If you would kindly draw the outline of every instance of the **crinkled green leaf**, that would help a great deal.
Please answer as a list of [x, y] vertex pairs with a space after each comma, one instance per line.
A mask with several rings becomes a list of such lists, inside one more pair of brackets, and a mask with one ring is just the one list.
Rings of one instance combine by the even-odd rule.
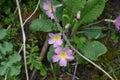
[[6, 53], [12, 51], [13, 47], [13, 45], [9, 42], [4, 42], [0, 44], [0, 52], [5, 55], [6, 54], [8, 54]]
[[52, 21], [48, 19], [37, 19], [33, 21], [30, 26], [30, 30], [35, 31], [40, 31], [49, 32], [53, 31], [56, 27]]
[[82, 7], [83, 9], [86, 2], [86, 0], [64, 0], [65, 5], [66, 5], [68, 10], [69, 10], [76, 15], [78, 11], [81, 11], [82, 9]]
[[81, 50], [84, 55], [90, 59], [95, 61], [99, 58], [98, 57], [106, 53], [107, 52], [107, 48], [101, 43], [97, 41], [92, 41], [94, 42], [87, 42], [85, 46], [84, 44], [84, 46]]
[[10, 66], [8, 74], [11, 76], [18, 75], [19, 74], [21, 70], [20, 71], [21, 65], [19, 64], [11, 66]]
[[53, 54], [54, 54], [54, 50], [53, 46], [50, 46], [49, 50], [47, 54], [47, 59], [50, 63], [51, 62]]
[[103, 37], [104, 36], [100, 27], [89, 27], [91, 28], [87, 28], [80, 32], [84, 34], [89, 38], [98, 39]]
[[9, 62], [14, 63], [15, 63], [21, 60], [21, 56], [18, 54], [14, 54], [8, 57]]
[[78, 28], [80, 25], [84, 24], [89, 23], [97, 19], [102, 13], [104, 9], [105, 5], [105, 0], [88, 0], [87, 3], [86, 3], [84, 8], [82, 9], [81, 13], [81, 17], [79, 21], [78, 26], [77, 26], [73, 28], [73, 32], [75, 32]]
[[[6, 72], [8, 67], [7, 66], [8, 66], [6, 63], [5, 65], [3, 64], [3, 65], [0, 65], [0, 75], [3, 76]], [[2, 64], [2, 63], [1, 63]]]
[[73, 41], [76, 46], [76, 48], [80, 50], [84, 45], [86, 41], [86, 38], [82, 37], [79, 38], [75, 36], [73, 37]]
[[6, 35], [7, 34], [6, 29], [2, 29], [1, 27], [0, 32], [0, 40], [4, 38]]
[[8, 73], [8, 75], [12, 76], [16, 75], [15, 76], [19, 74], [20, 72], [21, 65], [19, 63], [21, 59], [20, 55], [18, 54], [14, 54], [10, 56], [9, 55], [8, 60], [4, 61], [3, 60], [1, 64], [0, 62], [0, 75], [6, 75], [4, 74]]
[[97, 19], [103, 11], [105, 6], [105, 0], [89, 0], [86, 4], [82, 12], [81, 11], [81, 16], [80, 23], [82, 24], [91, 22]]

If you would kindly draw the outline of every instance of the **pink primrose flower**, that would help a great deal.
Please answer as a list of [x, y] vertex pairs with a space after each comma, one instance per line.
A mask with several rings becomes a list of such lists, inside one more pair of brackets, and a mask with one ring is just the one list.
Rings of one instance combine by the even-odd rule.
[[117, 30], [120, 30], [120, 16], [118, 16], [114, 21], [115, 27]]
[[51, 2], [50, 2], [47, 0], [45, 0], [47, 1], [43, 3], [43, 9], [46, 10], [46, 14], [49, 18], [54, 19], [54, 17], [53, 13], [57, 12], [56, 11], [56, 6], [52, 5]]
[[62, 47], [57, 47], [55, 50], [55, 54], [56, 52], [55, 56], [54, 54], [52, 58], [53, 62], [59, 62], [60, 67], [61, 66], [65, 66], [63, 67], [67, 66], [67, 61], [72, 61], [74, 58], [73, 53], [71, 49], [67, 48], [62, 49]]
[[62, 42], [61, 35], [60, 34], [56, 34], [50, 33], [48, 34], [50, 38], [48, 41], [49, 44], [53, 44], [53, 47], [57, 47], [62, 45], [63, 41]]

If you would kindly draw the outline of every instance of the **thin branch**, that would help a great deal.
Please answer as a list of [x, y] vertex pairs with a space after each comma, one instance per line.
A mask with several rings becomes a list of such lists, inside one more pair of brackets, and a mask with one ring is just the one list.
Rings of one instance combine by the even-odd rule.
[[46, 38], [46, 41], [45, 41], [41, 51], [40, 54], [40, 59], [43, 60], [45, 56], [46, 52], [48, 48], [48, 42]]
[[40, 2], [40, 0], [39, 0], [37, 4], [35, 9], [31, 15], [24, 21], [23, 26], [24, 26], [29, 19], [35, 14], [39, 6]]
[[[73, 76], [73, 75], [67, 72], [66, 73], [67, 75], [72, 76]], [[80, 79], [76, 76], [73, 77], [78, 80]]]
[[104, 21], [104, 19], [97, 21], [93, 23], [92, 23], [81, 27], [86, 28], [90, 26], [95, 25]]
[[[103, 69], [92, 61], [88, 58], [86, 57], [76, 49], [74, 48], [68, 39], [64, 32], [64, 31], [59, 23], [59, 22], [55, 14], [53, 13], [55, 18], [55, 22], [59, 30], [62, 34], [64, 39], [66, 42], [71, 48], [73, 50], [80, 56], [87, 61], [96, 67], [104, 73], [112, 80], [115, 80], [111, 77], [113, 76], [111, 76]], [[53, 0], [51, 0], [51, 1], [52, 1]]]
[[18, 54], [20, 54], [23, 48], [23, 43], [20, 49], [19, 48]]
[[28, 72], [26, 60], [26, 37], [23, 25], [23, 20], [22, 19], [20, 7], [19, 2], [20, 1], [16, 0], [16, 2], [18, 10], [19, 16], [21, 27], [23, 40], [23, 50], [24, 62], [25, 67], [26, 79], [29, 80]]
[[72, 80], [74, 80], [76, 76], [75, 77], [76, 73], [78, 64], [78, 62], [76, 62], [74, 72]]
[[[37, 4], [35, 9], [31, 15], [24, 21], [23, 26], [27, 23], [27, 22], [36, 12], [39, 6], [40, 2], [40, 0], [39, 0]], [[21, 50], [23, 47], [23, 43], [18, 53], [18, 54], [23, 50]]]

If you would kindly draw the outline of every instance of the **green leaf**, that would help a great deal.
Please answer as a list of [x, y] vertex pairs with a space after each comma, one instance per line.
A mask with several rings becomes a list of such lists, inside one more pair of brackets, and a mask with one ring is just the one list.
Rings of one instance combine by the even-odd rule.
[[54, 50], [53, 46], [50, 46], [49, 50], [47, 54], [47, 59], [50, 63], [51, 62], [53, 54], [54, 54]]
[[89, 0], [85, 6], [81, 14], [80, 24], [81, 23], [82, 24], [91, 22], [97, 19], [103, 11], [105, 6], [105, 0]]
[[40, 69], [40, 73], [43, 77], [44, 76], [47, 74], [46, 67], [45, 66], [41, 66]]
[[86, 2], [86, 0], [64, 0], [65, 5], [66, 5], [68, 10], [70, 10], [70, 12], [74, 13], [76, 15], [78, 11], [81, 11], [83, 9]]
[[68, 15], [63, 15], [62, 18], [62, 25], [64, 26], [70, 22], [70, 19]]
[[40, 31], [49, 32], [53, 31], [56, 27], [51, 20], [47, 19], [37, 19], [33, 21], [30, 26], [30, 30], [35, 31]]
[[89, 27], [91, 28], [87, 28], [80, 32], [84, 34], [89, 38], [98, 39], [104, 37], [104, 34], [102, 32], [101, 27]]
[[56, 13], [55, 14], [58, 20], [62, 20], [63, 7], [59, 7], [56, 9]]
[[79, 38], [79, 37], [74, 36], [73, 39], [73, 41], [76, 46], [76, 48], [80, 50], [84, 45], [86, 41], [86, 38], [82, 37]]
[[7, 76], [7, 80], [19, 80], [21, 79], [17, 76]]
[[95, 20], [100, 16], [104, 9], [105, 5], [105, 0], [88, 0], [84, 8], [81, 12], [81, 16], [78, 26], [73, 28], [73, 32], [75, 32], [81, 24], [84, 24], [89, 23]]
[[0, 40], [4, 38], [5, 37], [7, 33], [6, 34], [6, 29], [2, 29], [1, 27], [0, 32]]
[[0, 44], [0, 52], [5, 55], [6, 54], [8, 54], [6, 53], [12, 51], [13, 47], [13, 45], [11, 43], [7, 42], [3, 42], [3, 44]]
[[[0, 65], [0, 75], [6, 75], [4, 74], [8, 73], [8, 75], [12, 76], [16, 75], [15, 76], [19, 74], [20, 72], [21, 65], [19, 63], [21, 59], [20, 55], [16, 54], [14, 54], [10, 56], [9, 55], [8, 60], [4, 61], [2, 61], [2, 63]], [[7, 59], [7, 58], [6, 57], [6, 59]], [[17, 58], [18, 58], [18, 59], [17, 60]]]
[[6, 73], [8, 66], [8, 65], [2, 62], [0, 66], [0, 75], [2, 76]]
[[90, 59], [95, 61], [99, 58], [98, 57], [106, 53], [107, 52], [107, 48], [101, 43], [97, 41], [92, 41], [94, 42], [87, 42], [86, 44], [81, 50], [84, 55]]
[[40, 60], [38, 61], [39, 60], [34, 60], [33, 65], [36, 69], [41, 69], [39, 68], [43, 65], [42, 64]]
[[14, 54], [10, 56], [9, 55], [8, 59], [11, 63], [15, 63], [21, 60], [21, 56], [18, 54]]
[[3, 9], [3, 11], [7, 14], [9, 14], [11, 10], [12, 9], [8, 6], [4, 6]]
[[18, 75], [19, 74], [21, 70], [20, 71], [21, 65], [19, 64], [11, 66], [10, 66], [8, 74], [11, 76]]

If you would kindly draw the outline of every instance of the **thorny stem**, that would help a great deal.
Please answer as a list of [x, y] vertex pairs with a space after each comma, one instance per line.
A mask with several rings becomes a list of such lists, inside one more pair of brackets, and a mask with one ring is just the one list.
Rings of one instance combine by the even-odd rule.
[[20, 1], [16, 0], [16, 2], [18, 10], [19, 16], [21, 27], [23, 39], [23, 50], [24, 62], [25, 67], [26, 79], [29, 80], [28, 72], [26, 60], [26, 37], [24, 29], [23, 24], [21, 13], [19, 2]]
[[[56, 16], [55, 16], [55, 14], [53, 13], [55, 18], [55, 22], [60, 32], [62, 33], [63, 37], [66, 42], [71, 47], [72, 50], [74, 50], [77, 54], [103, 72], [102, 72], [105, 73], [111, 80], [115, 80], [106, 71], [96, 64], [94, 62], [87, 58], [87, 57], [84, 56], [82, 53], [79, 52], [77, 49], [74, 48], [68, 39], [67, 36], [65, 35], [64, 31], [59, 23], [59, 22]], [[52, 0], [51, 0], [52, 1]], [[52, 3], [52, 2], [51, 3]]]

